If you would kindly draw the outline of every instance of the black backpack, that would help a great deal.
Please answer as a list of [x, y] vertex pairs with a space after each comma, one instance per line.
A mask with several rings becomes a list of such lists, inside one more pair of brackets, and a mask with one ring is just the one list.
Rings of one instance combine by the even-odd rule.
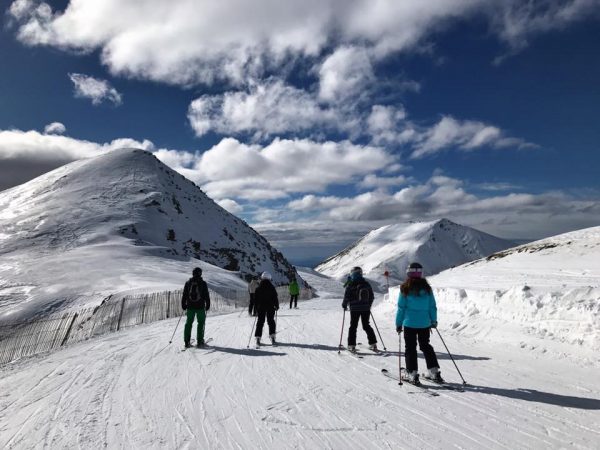
[[370, 301], [370, 291], [364, 284], [358, 287], [358, 301], [361, 303], [369, 303]]
[[195, 281], [197, 280], [192, 279], [191, 282], [190, 286], [189, 299], [190, 304], [197, 304], [204, 305], [204, 299], [202, 298], [201, 291], [202, 293], [201, 286], [201, 282]]

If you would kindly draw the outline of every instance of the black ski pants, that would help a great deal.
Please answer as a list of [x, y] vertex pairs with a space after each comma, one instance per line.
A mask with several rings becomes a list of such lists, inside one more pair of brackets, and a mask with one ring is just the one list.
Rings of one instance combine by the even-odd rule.
[[298, 294], [290, 294], [290, 309], [292, 308], [292, 304], [294, 304], [294, 307], [297, 307]]
[[249, 310], [249, 315], [253, 315], [253, 316], [257, 315], [255, 304], [255, 295], [254, 293], [250, 293]]
[[416, 328], [404, 327], [405, 353], [406, 368], [407, 372], [418, 371], [417, 348], [417, 340], [420, 348], [425, 357], [427, 368], [439, 367], [438, 361], [434, 350], [430, 343], [430, 328]]
[[350, 311], [350, 326], [348, 334], [348, 345], [356, 345], [356, 336], [359, 320], [362, 322], [362, 326], [367, 335], [369, 345], [377, 343], [377, 341], [374, 330], [370, 325], [370, 311]]
[[257, 313], [257, 322], [256, 326], [255, 337], [261, 337], [262, 335], [265, 318], [268, 324], [269, 331], [269, 335], [276, 334], [276, 324], [274, 319], [275, 315], [275, 309], [263, 310], [259, 309]]

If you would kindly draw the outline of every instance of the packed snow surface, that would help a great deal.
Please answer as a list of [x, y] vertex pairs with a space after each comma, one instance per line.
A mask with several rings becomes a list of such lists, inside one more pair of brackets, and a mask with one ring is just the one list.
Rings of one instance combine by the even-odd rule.
[[[361, 360], [337, 351], [342, 318], [340, 282], [306, 270], [302, 276], [319, 291], [320, 298], [299, 303], [299, 309], [289, 310], [283, 301], [278, 317], [279, 347], [246, 348], [254, 319], [243, 312], [207, 318], [207, 336], [213, 338], [211, 349], [181, 351], [181, 326], [175, 343], [167, 344], [178, 320], [174, 319], [151, 324], [75, 345], [55, 353], [26, 360], [0, 368], [0, 447], [8, 449], [26, 448], [235, 449], [320, 449], [459, 448], [468, 449], [563, 448], [594, 449], [600, 440], [600, 387], [594, 375], [600, 364], [582, 347], [570, 356], [557, 356], [559, 342], [541, 340], [549, 351], [542, 354], [520, 344], [528, 336], [511, 327], [502, 328], [507, 338], [500, 346], [493, 336], [464, 333], [450, 325], [459, 317], [440, 301], [440, 330], [468, 384], [463, 393], [431, 387], [439, 396], [433, 397], [418, 388], [386, 378], [380, 372], [383, 367], [396, 374], [398, 363], [398, 338], [393, 325], [395, 310], [392, 301], [379, 301], [373, 312], [390, 356], [365, 353]], [[431, 341], [439, 355], [443, 376], [457, 386], [461, 381], [436, 334]], [[358, 341], [365, 343], [366, 336], [359, 327]], [[494, 325], [503, 327], [500, 318]]]
[[[544, 239], [494, 254], [486, 258], [445, 271], [429, 279], [439, 299], [446, 307], [460, 314], [460, 319], [452, 325], [466, 332], [478, 332], [487, 328], [489, 333], [502, 334], [495, 325], [499, 319], [524, 328], [534, 335], [546, 339], [571, 344], [565, 351], [578, 347], [600, 351], [600, 227], [593, 227]], [[531, 343], [524, 342], [525, 347]]]
[[372, 231], [354, 244], [320, 264], [316, 270], [332, 277], [340, 279], [345, 278], [354, 266], [360, 266], [369, 278], [381, 282], [385, 282], [383, 274], [388, 270], [390, 285], [399, 282], [404, 278], [406, 268], [411, 262], [418, 261], [424, 266], [427, 275], [435, 274], [450, 267], [465, 263], [513, 246], [513, 242], [501, 239], [474, 229], [457, 224], [445, 219], [437, 221], [388, 225]]
[[204, 194], [196, 185], [162, 163], [151, 154], [141, 150], [121, 149], [93, 158], [80, 160], [57, 169], [20, 186], [0, 192], [0, 317], [9, 315], [13, 319], [21, 319], [65, 309], [99, 304], [107, 295], [135, 291], [152, 291], [181, 288], [194, 266], [201, 265], [207, 273], [206, 278], [213, 290], [222, 287], [245, 289], [245, 284], [239, 276], [270, 271], [276, 283], [286, 283], [292, 267], [282, 255], [242, 220], [227, 212]]

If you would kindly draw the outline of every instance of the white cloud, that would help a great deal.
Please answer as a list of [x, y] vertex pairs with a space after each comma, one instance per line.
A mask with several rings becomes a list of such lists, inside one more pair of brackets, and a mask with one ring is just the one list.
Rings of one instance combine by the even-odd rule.
[[203, 96], [193, 101], [189, 106], [188, 118], [197, 135], [201, 136], [210, 131], [225, 134], [253, 133], [258, 137], [264, 137], [274, 134], [297, 133], [308, 132], [315, 128], [343, 128], [351, 125], [344, 119], [341, 111], [321, 106], [310, 93], [285, 84], [280, 80], [269, 80], [264, 83], [252, 85], [248, 92], [243, 91], [229, 92], [222, 95]]
[[111, 73], [175, 84], [212, 83], [218, 80], [227, 80], [239, 85], [289, 61], [299, 58], [319, 58], [325, 49], [340, 47], [363, 47], [369, 51], [370, 58], [381, 60], [392, 53], [417, 49], [429, 36], [457, 21], [479, 16], [488, 19], [491, 27], [500, 38], [513, 46], [524, 45], [529, 36], [565, 26], [593, 12], [597, 0], [534, 0], [526, 2], [519, 0], [440, 0], [424, 2], [420, 0], [310, 0], [291, 2], [231, 0], [224, 2], [197, 0], [126, 2], [119, 0], [71, 0], [63, 11], [53, 11], [48, 3], [15, 0], [8, 11], [19, 23], [18, 38], [29, 45], [47, 45], [69, 50], [98, 51]]
[[288, 203], [288, 208], [305, 217], [310, 216], [323, 222], [331, 221], [382, 222], [378, 224], [418, 220], [425, 220], [446, 217], [454, 218], [460, 223], [490, 220], [499, 223], [508, 219], [521, 223], [522, 229], [530, 229], [526, 222], [530, 219], [539, 224], [544, 220], [566, 223], [571, 216], [584, 214], [588, 223], [593, 219], [600, 220], [600, 203], [595, 198], [579, 199], [557, 191], [540, 194], [514, 193], [490, 197], [479, 197], [467, 191], [460, 180], [436, 174], [425, 183], [408, 186], [393, 193], [378, 191], [364, 193], [351, 197], [307, 195]]
[[[326, 190], [329, 186], [349, 184], [370, 173], [378, 171], [395, 162], [395, 158], [379, 147], [355, 145], [348, 141], [336, 142], [317, 142], [306, 139], [276, 139], [266, 146], [244, 144], [233, 138], [226, 138], [203, 153], [195, 156], [194, 162], [174, 167], [199, 184], [213, 198], [239, 198], [256, 200], [285, 198], [292, 193], [303, 192], [320, 192]], [[177, 157], [170, 152], [157, 152], [157, 157], [177, 161]]]
[[241, 213], [245, 210], [244, 209], [240, 204], [235, 201], [231, 199], [223, 199], [217, 202], [222, 208], [233, 214], [237, 214]]
[[61, 135], [65, 133], [66, 129], [65, 125], [59, 122], [53, 122], [45, 126], [44, 130], [44, 134], [56, 134]]
[[[555, 30], [562, 29], [575, 22], [593, 17], [598, 17], [600, 12], [600, 0], [538, 0], [529, 2], [518, 1], [500, 2], [491, 9], [490, 16], [492, 27], [500, 37], [503, 40], [509, 44], [512, 53], [519, 51], [526, 47], [533, 36]], [[495, 63], [501, 63], [510, 53], [496, 58]]]
[[444, 116], [437, 124], [416, 134], [413, 138], [415, 142], [412, 158], [419, 158], [437, 153], [447, 148], [456, 148], [465, 151], [469, 151], [484, 147], [503, 148], [509, 147], [524, 148], [533, 148], [537, 146], [518, 138], [507, 137], [503, 131], [497, 127], [478, 121], [465, 120], [461, 121], [449, 116]]
[[504, 182], [492, 182], [488, 183], [481, 183], [474, 186], [478, 188], [485, 191], [506, 191], [523, 190], [522, 186], [515, 184]]
[[25, 18], [29, 15], [34, 11], [36, 7], [36, 3], [32, 0], [15, 0], [11, 5], [8, 11], [9, 14], [17, 20], [21, 20]]
[[373, 188], [385, 188], [397, 186], [405, 184], [409, 181], [406, 177], [401, 175], [393, 177], [381, 177], [374, 174], [369, 174], [359, 183], [359, 187], [368, 189]]
[[74, 73], [70, 73], [69, 76], [74, 85], [76, 97], [91, 99], [93, 105], [98, 105], [105, 101], [111, 102], [115, 105], [119, 106], [122, 102], [122, 96], [108, 81], [99, 79], [82, 74]]
[[155, 149], [151, 141], [139, 141], [126, 138], [113, 140], [107, 143], [99, 143], [71, 138], [65, 136], [46, 134], [42, 134], [36, 131], [4, 130], [0, 130], [0, 160], [18, 159], [31, 161], [33, 164], [37, 161], [72, 161], [83, 158], [96, 156], [114, 149], [128, 147], [139, 148], [151, 151]]
[[366, 128], [368, 133], [376, 144], [385, 143], [405, 144], [414, 140], [417, 134], [417, 132], [411, 123], [406, 121], [407, 113], [403, 106], [400, 104], [395, 106], [373, 105], [370, 113], [366, 120]]
[[365, 48], [357, 47], [339, 47], [329, 56], [324, 61], [319, 70], [319, 99], [331, 102], [343, 102], [350, 98], [354, 100], [354, 97], [365, 93], [365, 88], [376, 79], [368, 52]]

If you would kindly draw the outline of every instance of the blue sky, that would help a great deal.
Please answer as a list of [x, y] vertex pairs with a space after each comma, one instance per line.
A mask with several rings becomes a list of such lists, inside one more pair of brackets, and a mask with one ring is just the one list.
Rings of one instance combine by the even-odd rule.
[[394, 222], [448, 218], [503, 237], [538, 238], [600, 223], [598, 171], [600, 132], [600, 3], [596, 0], [550, 1], [502, 1], [448, 0], [443, 2], [335, 0], [296, 3], [265, 0], [214, 2], [186, 0], [174, 4], [152, 0], [126, 5], [116, 0], [67, 2], [5, 1], [0, 40], [0, 189], [5, 189], [66, 162], [95, 155], [123, 145], [143, 147], [197, 183], [220, 204], [245, 219], [296, 259], [320, 259], [375, 227]]

